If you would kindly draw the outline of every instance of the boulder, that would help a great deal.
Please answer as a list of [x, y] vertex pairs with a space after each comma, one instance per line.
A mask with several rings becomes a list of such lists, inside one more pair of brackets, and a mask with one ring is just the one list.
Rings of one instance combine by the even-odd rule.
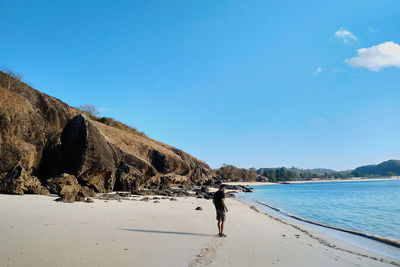
[[242, 186], [242, 191], [246, 193], [251, 193], [252, 192], [251, 188], [244, 186]]
[[81, 186], [81, 188], [78, 193], [78, 197], [79, 196], [83, 198], [95, 197], [96, 196], [96, 192], [93, 189], [86, 186]]
[[209, 188], [205, 186], [202, 186], [200, 190], [200, 191], [204, 193], [208, 193], [209, 192]]
[[226, 193], [225, 196], [227, 198], [235, 198], [236, 197], [235, 194], [231, 193]]
[[68, 202], [80, 201], [84, 199], [80, 196], [78, 196], [78, 194], [82, 189], [78, 182], [77, 178], [75, 176], [68, 174], [64, 173], [58, 177], [49, 179], [47, 180], [47, 184], [50, 191], [51, 192], [59, 195], [60, 197], [59, 201]]
[[115, 172], [116, 170], [113, 149], [107, 142], [105, 138], [94, 124], [88, 119], [84, 115], [80, 114], [70, 120], [63, 131], [61, 137], [61, 144], [65, 157], [66, 172], [74, 175], [93, 187], [99, 192], [111, 191], [113, 189], [115, 181]]
[[86, 198], [84, 201], [84, 202], [89, 203], [94, 203], [94, 200], [90, 198]]

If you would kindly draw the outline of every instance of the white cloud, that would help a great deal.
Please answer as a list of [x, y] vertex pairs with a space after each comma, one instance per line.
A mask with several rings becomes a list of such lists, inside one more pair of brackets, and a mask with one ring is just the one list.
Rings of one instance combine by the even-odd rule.
[[346, 60], [347, 63], [353, 66], [366, 68], [372, 71], [378, 71], [383, 68], [388, 67], [400, 67], [400, 45], [390, 41], [374, 46], [367, 48], [362, 48], [357, 50], [358, 55], [355, 57]]
[[348, 43], [350, 41], [357, 41], [357, 37], [351, 32], [347, 30], [343, 29], [339, 29], [341, 30], [336, 31], [334, 35], [336, 37], [342, 40], [343, 42]]
[[313, 72], [312, 75], [316, 76], [320, 74], [321, 72], [322, 74], [323, 69], [320, 67], [319, 66], [316, 70], [316, 71]]

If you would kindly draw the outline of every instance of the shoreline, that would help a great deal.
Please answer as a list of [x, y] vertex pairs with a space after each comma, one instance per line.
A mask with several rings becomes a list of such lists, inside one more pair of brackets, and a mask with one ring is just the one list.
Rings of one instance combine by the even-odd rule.
[[[241, 193], [236, 195], [239, 200], [249, 205], [255, 205], [256, 207], [274, 218], [298, 225], [314, 228], [325, 234], [329, 234], [330, 236], [338, 238], [343, 241], [350, 243], [359, 247], [365, 249], [391, 257], [393, 257], [397, 260], [400, 260], [400, 240], [392, 237], [386, 237], [379, 235], [379, 232], [372, 234], [374, 233], [363, 232], [359, 230], [354, 230], [349, 228], [345, 228], [311, 220], [286, 211], [276, 206], [271, 205], [262, 201], [257, 200], [257, 198], [246, 197], [247, 193]], [[396, 177], [381, 179], [367, 179], [370, 180], [400, 180], [400, 179]], [[361, 181], [358, 178], [357, 181]]]
[[373, 181], [394, 180], [400, 180], [400, 176], [393, 176], [395, 177], [377, 178], [361, 178], [341, 179], [334, 179], [330, 180], [326, 179], [311, 180], [297, 181], [283, 181], [282, 183], [264, 182], [223, 182], [223, 184], [232, 185], [251, 186], [270, 185], [291, 184], [315, 183], [332, 182], [342, 182], [363, 181]]
[[[309, 230], [297, 224], [292, 224], [263, 213], [251, 206], [236, 199], [226, 199], [228, 208], [226, 228], [227, 238], [220, 238], [216, 236], [215, 210], [211, 201], [192, 197], [178, 197], [176, 201], [155, 196], [147, 196], [147, 202], [143, 196], [128, 197], [121, 200], [102, 200], [95, 198], [93, 203], [62, 203], [54, 201], [55, 196], [25, 195], [0, 195], [0, 213], [4, 215], [0, 229], [0, 234], [7, 242], [0, 243], [0, 265], [9, 266], [108, 266], [125, 266], [129, 265], [142, 266], [263, 266], [277, 264], [281, 266], [355, 266], [400, 266], [398, 260], [365, 250], [323, 234]], [[202, 210], [195, 209], [202, 206]]]
[[[379, 253], [376, 255], [380, 255], [382, 258], [380, 259], [376, 256], [371, 256], [366, 253], [361, 253], [353, 249], [353, 250], [340, 247], [335, 245], [335, 241], [347, 243], [348, 242], [332, 237], [328, 238], [328, 235], [317, 231], [312, 231], [312, 229], [299, 224], [298, 221], [302, 221], [310, 224], [314, 223], [306, 220], [301, 220], [301, 218], [288, 216], [296, 220], [294, 223], [269, 213], [265, 212], [250, 204], [240, 200], [236, 200], [248, 206], [255, 211], [264, 214], [269, 217], [277, 221], [291, 226], [299, 230], [313, 238], [317, 240], [322, 244], [326, 246], [334, 248], [338, 250], [345, 251], [352, 254], [367, 257], [378, 261], [382, 261], [386, 256]], [[322, 224], [314, 224], [325, 228], [329, 228], [338, 231], [342, 231], [344, 230], [328, 227]], [[399, 262], [394, 261], [390, 263], [396, 266], [400, 266], [400, 263], [399, 259], [394, 259]], [[270, 206], [263, 203], [258, 203], [271, 209], [275, 211], [275, 207]], [[386, 245], [392, 246], [397, 248], [397, 246], [385, 243], [379, 240], [371, 239], [377, 242], [381, 242]], [[358, 246], [354, 246], [360, 249], [366, 251], [364, 248]], [[369, 238], [371, 237], [365, 236], [361, 236], [365, 238]], [[280, 214], [284, 217], [288, 215]], [[355, 233], [349, 233], [355, 235]]]
[[355, 230], [348, 229], [334, 226], [303, 218], [299, 216], [292, 214], [286, 212], [286, 211], [282, 212], [283, 210], [281, 209], [260, 201], [255, 202], [259, 204], [267, 207], [283, 215], [294, 219], [300, 221], [305, 222], [310, 224], [343, 232], [371, 239], [379, 242], [399, 248], [400, 248], [400, 241], [376, 235], [374, 235]]

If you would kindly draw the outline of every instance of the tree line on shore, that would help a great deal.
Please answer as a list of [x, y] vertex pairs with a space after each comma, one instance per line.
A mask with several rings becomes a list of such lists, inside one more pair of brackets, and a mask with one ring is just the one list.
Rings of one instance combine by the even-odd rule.
[[268, 182], [281, 182], [285, 181], [308, 180], [320, 178], [324, 179], [328, 179], [347, 178], [346, 174], [341, 173], [328, 170], [322, 173], [321, 172], [305, 170], [297, 168], [292, 167], [292, 168], [281, 167], [277, 168], [258, 168], [260, 169], [253, 168], [247, 169], [243, 168], [239, 168], [232, 165], [223, 165], [222, 167], [216, 170], [217, 178], [222, 181], [245, 181], [249, 182], [253, 181]]
[[246, 169], [224, 164], [223, 166], [215, 170], [217, 175], [217, 179], [223, 181], [244, 181], [248, 182], [252, 181], [269, 182], [274, 182], [297, 181], [317, 179], [344, 179], [356, 177], [379, 177], [400, 176], [400, 160], [388, 160], [376, 165], [361, 166], [353, 170], [339, 171], [328, 169], [319, 168], [313, 169], [302, 169], [294, 167], [288, 168], [284, 167], [272, 168], [254, 168]]

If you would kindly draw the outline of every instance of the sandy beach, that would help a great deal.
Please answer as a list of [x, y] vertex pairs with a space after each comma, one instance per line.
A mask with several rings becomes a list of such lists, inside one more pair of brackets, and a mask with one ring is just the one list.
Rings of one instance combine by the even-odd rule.
[[[191, 198], [180, 198], [176, 201], [165, 199], [147, 201], [139, 201], [140, 197], [119, 201], [114, 200], [106, 201], [96, 199], [94, 203], [75, 202], [70, 204], [55, 202], [53, 196], [27, 195], [0, 195], [0, 212], [1, 216], [0, 233], [1, 238], [0, 253], [0, 266], [208, 266], [380, 266], [400, 266], [399, 262], [367, 252], [337, 240], [288, 224], [276, 220], [234, 199], [226, 200], [229, 209], [226, 226], [227, 238], [220, 238], [216, 236], [217, 231], [213, 204], [210, 200]], [[199, 205], [204, 210], [195, 210]]]

